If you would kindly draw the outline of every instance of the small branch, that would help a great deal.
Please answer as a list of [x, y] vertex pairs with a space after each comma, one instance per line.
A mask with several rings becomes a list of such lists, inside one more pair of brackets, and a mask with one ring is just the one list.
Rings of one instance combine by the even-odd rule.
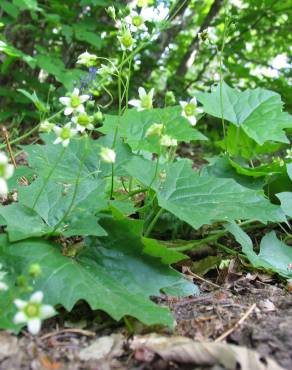
[[51, 338], [51, 337], [66, 333], [73, 333], [82, 335], [92, 337], [96, 336], [96, 333], [91, 331], [79, 329], [69, 328], [67, 329], [65, 329], [57, 331], [52, 332], [44, 335], [39, 338], [41, 340], [45, 340]]
[[256, 307], [256, 303], [254, 303], [246, 312], [235, 324], [234, 326], [229, 329], [224, 333], [216, 339], [215, 340], [214, 342], [220, 342], [230, 335], [233, 332], [247, 319], [254, 310]]
[[18, 167], [17, 166], [12, 150], [9, 140], [9, 135], [7, 130], [5, 126], [2, 126], [1, 131], [2, 129], [2, 132], [6, 147], [11, 159], [11, 161], [13, 164], [14, 168]]
[[209, 285], [210, 285], [216, 288], [220, 288], [220, 286], [200, 276], [192, 272], [188, 267], [184, 267], [183, 269], [183, 273], [187, 273], [186, 272], [195, 279], [199, 280], [208, 284]]

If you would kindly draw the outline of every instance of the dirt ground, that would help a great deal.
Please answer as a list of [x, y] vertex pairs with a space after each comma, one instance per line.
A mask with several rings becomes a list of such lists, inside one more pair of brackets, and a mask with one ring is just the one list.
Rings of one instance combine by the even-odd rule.
[[[169, 306], [176, 318], [176, 327], [173, 333], [163, 328], [146, 328], [135, 322], [131, 324], [135, 333], [146, 335], [151, 332], [171, 337], [177, 335], [188, 337], [200, 342], [212, 341], [217, 340], [247, 347], [256, 350], [261, 356], [268, 356], [276, 361], [283, 369], [292, 369], [292, 312], [291, 295], [282, 287], [280, 282], [274, 281], [266, 275], [254, 274], [245, 274], [231, 282], [226, 282], [219, 289], [205, 281], [199, 284], [202, 292], [200, 296], [176, 299], [164, 297], [158, 299], [160, 304]], [[77, 321], [74, 325], [68, 325], [68, 316], [62, 319], [52, 320], [46, 324], [39, 336], [33, 339], [25, 330], [17, 337], [6, 332], [0, 333], [0, 370], [8, 370], [31, 369], [110, 370], [114, 369], [147, 370], [188, 369], [201, 370], [225, 370], [224, 366], [217, 364], [211, 366], [189, 365], [166, 361], [156, 356], [148, 361], [142, 360], [130, 347], [132, 336], [129, 332], [131, 327], [122, 323], [116, 324], [108, 318], [104, 317], [104, 323], [100, 318], [98, 323], [91, 320], [86, 322]], [[106, 353], [103, 358], [93, 359], [87, 358], [82, 351], [99, 338], [110, 335], [116, 332], [122, 340], [122, 344], [119, 350], [110, 356]], [[243, 317], [243, 322], [238, 327], [237, 322]], [[241, 369], [238, 365], [233, 369]], [[231, 333], [227, 336], [229, 328]]]

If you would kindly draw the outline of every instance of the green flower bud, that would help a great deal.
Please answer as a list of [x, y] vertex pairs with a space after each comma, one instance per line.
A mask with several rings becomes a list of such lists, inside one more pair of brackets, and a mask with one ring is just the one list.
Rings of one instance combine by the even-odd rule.
[[30, 276], [34, 278], [35, 278], [41, 275], [42, 272], [41, 267], [39, 264], [35, 263], [29, 266], [29, 270], [28, 271]]
[[104, 117], [102, 113], [102, 112], [99, 111], [95, 113], [93, 117], [93, 120], [94, 124], [99, 124], [103, 122], [104, 118]]
[[167, 91], [165, 97], [165, 106], [170, 106], [175, 105], [176, 101], [175, 95], [174, 95], [173, 91]]

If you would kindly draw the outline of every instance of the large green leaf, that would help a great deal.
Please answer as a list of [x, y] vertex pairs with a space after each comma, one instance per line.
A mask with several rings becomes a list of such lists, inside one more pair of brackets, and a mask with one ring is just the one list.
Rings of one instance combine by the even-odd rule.
[[234, 223], [230, 223], [225, 226], [226, 230], [233, 234], [237, 242], [242, 246], [242, 250], [249, 260], [254, 267], [259, 268], [263, 268], [275, 272], [284, 277], [288, 278], [292, 278], [292, 270], [288, 268], [292, 260], [292, 247], [287, 245], [283, 242], [278, 239], [275, 232], [271, 232], [264, 236], [261, 241], [260, 246], [260, 250], [259, 254], [256, 254], [253, 249], [253, 244], [250, 238], [238, 225]]
[[76, 302], [83, 299], [94, 309], [100, 309], [105, 311], [115, 319], [119, 320], [125, 315], [132, 315], [147, 324], [161, 323], [172, 326], [173, 319], [168, 309], [156, 305], [148, 299], [150, 295], [159, 295], [162, 289], [176, 289], [179, 285], [190, 294], [197, 291], [195, 286], [182, 278], [179, 273], [161, 263], [158, 259], [143, 253], [144, 246], [136, 232], [130, 230], [137, 230], [137, 221], [114, 221], [110, 219], [104, 221], [102, 225], [108, 232], [110, 236], [97, 239], [92, 239], [89, 245], [74, 259], [61, 255], [60, 246], [41, 240], [29, 240], [11, 244], [2, 245], [0, 252], [4, 259], [9, 259], [11, 264], [13, 260], [20, 274], [25, 271], [30, 263], [40, 263], [42, 270], [42, 275], [35, 283], [34, 290], [39, 289], [43, 291], [47, 302], [54, 305], [61, 304], [68, 310], [72, 309]]
[[113, 133], [118, 125], [119, 129], [119, 135], [124, 137], [133, 150], [145, 150], [156, 153], [159, 153], [159, 137], [146, 137], [145, 134], [149, 127], [154, 123], [163, 123], [165, 126], [165, 133], [178, 140], [181, 141], [189, 142], [193, 140], [207, 140], [207, 138], [189, 124], [188, 120], [181, 116], [181, 108], [176, 106], [162, 109], [158, 109], [146, 110], [139, 112], [135, 109], [127, 110], [120, 119], [118, 116], [106, 115], [103, 126], [98, 130], [104, 133]]
[[[222, 88], [223, 112], [224, 118], [238, 127], [241, 127], [245, 133], [259, 144], [262, 145], [267, 141], [275, 141], [288, 143], [289, 141], [285, 134], [283, 128], [292, 128], [292, 119], [290, 115], [282, 111], [283, 105], [280, 95], [272, 91], [259, 88], [252, 90], [239, 91], [230, 87], [224, 82]], [[197, 98], [203, 105], [205, 112], [216, 117], [221, 118], [222, 114], [221, 110], [220, 87], [219, 85], [210, 93], [200, 93], [196, 94]]]
[[157, 198], [160, 206], [172, 213], [195, 228], [217, 221], [243, 219], [255, 219], [265, 223], [268, 221], [285, 221], [285, 216], [279, 207], [270, 203], [260, 192], [249, 189], [242, 186], [230, 179], [223, 179], [210, 176], [201, 176], [192, 170], [190, 161], [182, 160], [178, 162], [161, 166], [160, 170], [164, 169], [166, 176], [165, 181], [161, 183], [160, 180], [152, 181], [155, 173], [155, 166], [153, 161], [148, 161], [141, 158], [133, 158], [126, 167], [130, 175], [135, 177], [142, 183], [147, 186], [151, 185], [157, 193]]

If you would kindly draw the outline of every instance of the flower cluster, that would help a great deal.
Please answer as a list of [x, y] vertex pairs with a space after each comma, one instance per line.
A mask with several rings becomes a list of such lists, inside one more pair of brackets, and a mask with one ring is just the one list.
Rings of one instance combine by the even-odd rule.
[[83, 133], [87, 130], [93, 130], [94, 128], [95, 117], [88, 114], [85, 110], [84, 103], [90, 99], [90, 96], [85, 94], [81, 96], [79, 88], [75, 88], [70, 96], [66, 97], [62, 97], [58, 100], [65, 106], [64, 113], [65, 116], [71, 116], [70, 121], [63, 126], [58, 125], [52, 123], [47, 120], [43, 121], [40, 125], [40, 131], [48, 133], [54, 131], [57, 137], [54, 142], [55, 145], [60, 143], [65, 147], [69, 146], [70, 141], [78, 132]]
[[8, 163], [8, 158], [5, 153], [1, 152], [0, 153], [0, 196], [6, 196], [8, 192], [8, 189], [7, 180], [12, 177], [12, 176], [14, 172], [14, 167], [13, 165]]
[[21, 324], [25, 323], [30, 333], [34, 335], [38, 334], [41, 328], [42, 320], [49, 318], [55, 315], [55, 311], [53, 307], [49, 305], [42, 304], [43, 298], [43, 293], [40, 291], [38, 291], [33, 294], [28, 301], [24, 301], [19, 299], [15, 299], [14, 302], [15, 305], [18, 309], [18, 311], [14, 317], [14, 324]]

